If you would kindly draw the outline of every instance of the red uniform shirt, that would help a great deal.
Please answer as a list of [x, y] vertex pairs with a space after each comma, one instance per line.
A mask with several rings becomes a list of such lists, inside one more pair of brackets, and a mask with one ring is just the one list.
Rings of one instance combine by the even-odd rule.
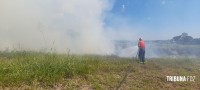
[[138, 47], [141, 48], [145, 49], [143, 48], [145, 48], [145, 44], [144, 41], [139, 41], [138, 43]]

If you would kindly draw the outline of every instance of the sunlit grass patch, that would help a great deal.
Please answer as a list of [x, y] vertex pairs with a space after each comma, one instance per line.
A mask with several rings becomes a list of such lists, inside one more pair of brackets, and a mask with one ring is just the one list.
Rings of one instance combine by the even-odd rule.
[[[110, 56], [88, 55], [76, 55], [62, 54], [50, 53], [28, 52], [0, 52], [0, 89], [3, 88], [36, 89], [54, 89], [58, 88], [67, 89], [105, 89], [109, 90], [112, 89], [116, 89], [122, 79], [123, 79], [127, 69], [131, 68], [130, 72], [128, 72], [128, 76], [122, 84], [120, 89], [162, 89], [166, 88], [170, 89], [179, 88], [177, 89], [191, 88], [195, 89], [199, 88], [200, 84], [200, 70], [199, 65], [200, 67], [200, 59], [182, 58], [155, 58], [147, 59], [147, 62], [144, 64], [139, 64], [138, 59], [134, 58], [122, 58], [115, 56]], [[165, 77], [170, 75], [197, 76], [195, 84], [190, 82], [179, 83], [167, 82]]]

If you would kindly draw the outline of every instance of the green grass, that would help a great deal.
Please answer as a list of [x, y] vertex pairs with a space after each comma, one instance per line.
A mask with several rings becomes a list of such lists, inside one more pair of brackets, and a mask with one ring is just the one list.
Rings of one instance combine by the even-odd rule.
[[[109, 90], [115, 89], [123, 78], [126, 72], [124, 71], [131, 65], [131, 70], [127, 77], [120, 87], [121, 90], [128, 89], [132, 90], [135, 89], [148, 89], [152, 90], [159, 89], [200, 89], [200, 59], [178, 58], [153, 58], [147, 60], [146, 64], [138, 64], [137, 59], [123, 58], [112, 56], [85, 55], [70, 55], [60, 54], [32, 52], [25, 52], [0, 52], [0, 89], [56, 89], [58, 88], [70, 90], [73, 89], [86, 89]], [[166, 82], [166, 76], [175, 76], [173, 75], [184, 76], [196, 76], [195, 82]]]

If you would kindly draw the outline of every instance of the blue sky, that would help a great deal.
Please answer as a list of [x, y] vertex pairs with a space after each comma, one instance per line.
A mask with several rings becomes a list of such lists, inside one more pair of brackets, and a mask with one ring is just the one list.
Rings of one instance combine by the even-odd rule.
[[[179, 35], [184, 32], [185, 32], [194, 37], [195, 38], [200, 38], [200, 0], [115, 0], [112, 9], [109, 13], [106, 19], [105, 18], [106, 27], [110, 27], [119, 31], [123, 32], [123, 28], [129, 28], [127, 32], [133, 33], [131, 34], [134, 37], [132, 38], [142, 37], [150, 40], [159, 39], [170, 39], [174, 36]], [[133, 37], [131, 37], [127, 37], [127, 39], [129, 39]], [[123, 38], [126, 39], [126, 37]]]

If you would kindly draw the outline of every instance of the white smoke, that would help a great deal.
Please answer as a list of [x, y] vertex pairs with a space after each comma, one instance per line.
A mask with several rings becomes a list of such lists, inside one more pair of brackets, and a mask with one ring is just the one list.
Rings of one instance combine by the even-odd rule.
[[121, 50], [120, 50], [118, 55], [121, 57], [137, 57], [138, 50], [138, 46], [133, 46], [131, 47], [125, 48]]
[[0, 50], [7, 49], [11, 49], [11, 50], [20, 48], [24, 49], [37, 50], [46, 49], [48, 50], [52, 48], [59, 52], [65, 52], [68, 48], [72, 53], [81, 54], [108, 54], [113, 53], [113, 46], [109, 39], [104, 36], [105, 35], [103, 31], [104, 29], [103, 25], [104, 15], [106, 11], [110, 10], [111, 6], [109, 3], [109, 0], [0, 0], [0, 44]]

